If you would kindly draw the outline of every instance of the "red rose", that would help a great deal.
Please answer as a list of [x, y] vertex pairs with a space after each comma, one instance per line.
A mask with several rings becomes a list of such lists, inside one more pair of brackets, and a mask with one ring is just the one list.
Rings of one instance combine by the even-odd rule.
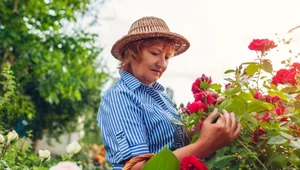
[[201, 162], [196, 156], [187, 156], [189, 157], [184, 157], [181, 162], [180, 166], [180, 170], [208, 170], [207, 165], [206, 167], [205, 163]]
[[300, 74], [300, 63], [296, 62], [291, 65], [291, 70], [298, 71]]
[[276, 94], [274, 97], [273, 95], [272, 102], [274, 103], [281, 100], [280, 99]]
[[293, 70], [281, 69], [280, 69], [272, 79], [271, 84], [273, 84], [277, 86], [279, 84], [289, 84], [293, 85], [296, 84], [296, 78], [295, 80], [296, 73], [297, 72]]
[[282, 118], [280, 120], [281, 124], [283, 122], [288, 122], [290, 120], [286, 117]]
[[281, 115], [283, 115], [285, 111], [285, 107], [281, 101], [279, 101], [276, 108], [275, 109], [276, 114], [280, 116]]
[[210, 104], [214, 104], [215, 102], [215, 98], [210, 94], [205, 91], [203, 91], [198, 93], [197, 93], [193, 96], [195, 96], [195, 101], [201, 101], [203, 103]]
[[233, 86], [231, 83], [227, 83], [226, 85], [225, 83], [225, 89], [230, 88], [234, 87]]
[[264, 116], [260, 117], [258, 117], [258, 113], [255, 113], [257, 114], [253, 116], [259, 121], [269, 122], [270, 114], [269, 112], [266, 112]]
[[266, 132], [263, 128], [259, 128], [258, 130], [253, 133], [252, 138], [253, 142], [257, 143], [259, 141], [259, 137], [264, 134], [266, 134]]
[[188, 112], [189, 114], [196, 113], [201, 110], [206, 110], [207, 108], [207, 106], [201, 102], [199, 101], [191, 103], [189, 103], [187, 104]]
[[204, 74], [203, 73], [201, 77], [196, 79], [195, 81], [192, 85], [192, 89], [191, 89], [193, 93], [194, 94], [195, 94], [204, 90], [206, 89], [201, 88], [201, 83], [204, 82], [208, 83], [209, 85], [212, 81], [213, 80], [209, 77], [208, 77]]
[[200, 91], [201, 91], [200, 88], [200, 80], [198, 79], [196, 79], [194, 83], [192, 85], [192, 89], [191, 89], [193, 94], [195, 94]]
[[248, 47], [250, 50], [259, 51], [263, 52], [268, 51], [271, 49], [276, 47], [277, 46], [274, 41], [266, 39], [254, 39], [249, 45]]
[[293, 125], [290, 125], [290, 129], [297, 129], [297, 126], [295, 124], [291, 124]]
[[269, 103], [272, 103], [273, 101], [273, 97], [269, 95], [265, 95], [264, 98], [265, 96], [265, 101]]
[[255, 92], [253, 96], [255, 99], [260, 100], [261, 100], [263, 96], [262, 95], [260, 92]]

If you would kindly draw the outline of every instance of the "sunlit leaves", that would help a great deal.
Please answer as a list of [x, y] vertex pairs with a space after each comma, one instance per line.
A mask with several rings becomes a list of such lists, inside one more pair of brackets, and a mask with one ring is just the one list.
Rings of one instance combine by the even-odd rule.
[[256, 73], [257, 73], [259, 69], [259, 65], [255, 63], [256, 64], [249, 64], [245, 70], [248, 76], [252, 76]]
[[262, 67], [263, 65], [262, 69], [267, 72], [270, 73], [274, 72], [273, 71], [273, 67], [270, 61], [271, 60], [264, 59], [263, 62]]

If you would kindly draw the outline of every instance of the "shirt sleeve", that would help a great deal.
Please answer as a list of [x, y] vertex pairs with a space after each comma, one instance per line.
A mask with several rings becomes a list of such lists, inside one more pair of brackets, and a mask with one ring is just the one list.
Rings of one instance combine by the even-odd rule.
[[138, 155], [149, 153], [149, 148], [148, 146], [146, 129], [141, 116], [142, 110], [139, 104], [138, 100], [134, 95], [129, 92], [115, 91], [111, 91], [103, 97], [100, 106], [98, 114], [98, 121], [101, 131], [103, 140], [107, 153], [108, 160], [113, 164], [121, 164], [125, 160]]

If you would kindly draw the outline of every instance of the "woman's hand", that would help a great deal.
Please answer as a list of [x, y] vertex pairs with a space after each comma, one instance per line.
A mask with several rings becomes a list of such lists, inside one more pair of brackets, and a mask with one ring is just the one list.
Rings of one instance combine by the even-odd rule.
[[199, 153], [199, 157], [204, 157], [208, 156], [217, 150], [223, 147], [228, 145], [236, 139], [239, 135], [241, 131], [241, 125], [236, 120], [235, 114], [233, 112], [229, 113], [225, 110], [223, 110], [215, 124], [213, 121], [215, 117], [216, 117], [218, 113], [218, 109], [215, 109], [204, 121], [201, 128], [200, 135], [197, 141], [195, 142], [196, 146], [201, 147], [205, 147], [207, 148], [206, 153]]

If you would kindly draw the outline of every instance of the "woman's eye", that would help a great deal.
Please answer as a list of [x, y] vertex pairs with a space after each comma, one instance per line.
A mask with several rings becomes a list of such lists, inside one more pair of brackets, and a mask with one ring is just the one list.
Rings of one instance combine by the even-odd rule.
[[165, 58], [167, 61], [170, 57], [169, 56], [165, 56]]
[[156, 56], [157, 55], [159, 54], [155, 52], [151, 52], [151, 54]]

